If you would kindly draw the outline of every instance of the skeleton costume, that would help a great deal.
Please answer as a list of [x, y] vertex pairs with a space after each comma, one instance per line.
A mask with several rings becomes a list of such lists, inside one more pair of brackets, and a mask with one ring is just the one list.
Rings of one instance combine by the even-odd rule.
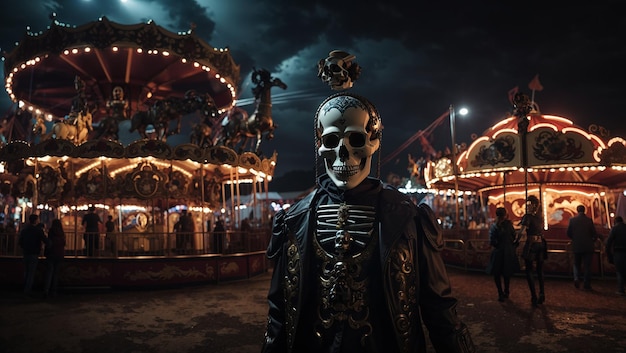
[[437, 352], [475, 352], [468, 330], [456, 315], [457, 300], [452, 297], [445, 266], [439, 253], [443, 246], [441, 230], [431, 209], [425, 205], [416, 206], [407, 196], [369, 176], [372, 156], [380, 146], [382, 123], [374, 106], [363, 97], [339, 92], [321, 103], [316, 116], [316, 125], [318, 153], [324, 160], [326, 173], [317, 179], [318, 188], [286, 211], [280, 211], [274, 216], [273, 233], [267, 253], [275, 266], [268, 296], [269, 306], [268, 323], [262, 352], [391, 352], [426, 352], [426, 340], [422, 323], [427, 327], [430, 339]]

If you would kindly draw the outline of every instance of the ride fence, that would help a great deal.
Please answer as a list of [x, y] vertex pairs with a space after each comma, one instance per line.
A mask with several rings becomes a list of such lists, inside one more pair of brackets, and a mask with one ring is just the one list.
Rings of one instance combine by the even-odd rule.
[[[97, 244], [94, 244], [93, 257], [109, 258], [124, 257], [162, 257], [191, 256], [214, 254], [248, 253], [266, 250], [270, 235], [269, 229], [253, 229], [249, 231], [202, 232], [174, 233], [125, 232], [120, 233], [99, 234]], [[82, 232], [66, 232], [65, 257], [77, 257], [88, 256], [89, 252]], [[18, 244], [18, 234], [12, 234], [0, 233], [0, 256], [12, 257], [17, 256], [22, 257], [22, 251]], [[43, 257], [43, 246], [41, 254]]]

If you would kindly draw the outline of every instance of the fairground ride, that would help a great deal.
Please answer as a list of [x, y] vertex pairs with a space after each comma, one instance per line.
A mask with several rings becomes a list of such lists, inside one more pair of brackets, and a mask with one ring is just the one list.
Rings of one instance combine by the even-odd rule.
[[[276, 153], [269, 157], [217, 144], [218, 138], [212, 128], [222, 115], [234, 106], [240, 70], [227, 49], [212, 48], [192, 31], [173, 33], [151, 22], [129, 25], [115, 23], [104, 17], [80, 26], [71, 26], [53, 19], [46, 32], [26, 33], [18, 45], [4, 57], [5, 87], [16, 108], [2, 122], [4, 140], [0, 149], [0, 207], [4, 224], [13, 223], [19, 228], [31, 213], [38, 213], [47, 227], [54, 218], [61, 219], [67, 236], [66, 263], [62, 284], [125, 286], [148, 286], [245, 278], [267, 270], [264, 254], [271, 211], [268, 206], [254, 219], [245, 220], [256, 226], [244, 234], [239, 227], [241, 221], [235, 202], [226, 203], [227, 199], [236, 200], [244, 189], [252, 194], [267, 193], [276, 162]], [[13, 231], [0, 234], [0, 283], [21, 283], [20, 251]], [[112, 216], [116, 229], [105, 236], [104, 229], [94, 257], [86, 256], [81, 220], [89, 206], [95, 206], [102, 221]], [[182, 237], [173, 230], [183, 209], [193, 218], [193, 230]], [[210, 232], [218, 219], [226, 222], [227, 230], [223, 233]]]

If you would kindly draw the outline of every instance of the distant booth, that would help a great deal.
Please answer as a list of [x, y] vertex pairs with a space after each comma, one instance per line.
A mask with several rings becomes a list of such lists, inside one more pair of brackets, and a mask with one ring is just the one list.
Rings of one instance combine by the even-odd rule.
[[[165, 286], [174, 284], [207, 283], [246, 278], [266, 272], [268, 266], [265, 254], [269, 232], [270, 208], [259, 205], [265, 198], [250, 200], [249, 206], [257, 211], [251, 218], [254, 224], [244, 232], [239, 227], [240, 215], [226, 203], [226, 199], [241, 197], [241, 186], [257, 195], [266, 195], [276, 166], [276, 153], [269, 157], [218, 143], [218, 127], [223, 113], [234, 106], [239, 80], [239, 66], [235, 64], [228, 50], [213, 48], [190, 32], [174, 34], [153, 23], [122, 25], [104, 18], [78, 27], [69, 26], [55, 21], [44, 34], [27, 33], [19, 45], [5, 57], [5, 88], [18, 107], [4, 121], [3, 142], [0, 146], [0, 213], [5, 231], [0, 232], [0, 284], [17, 285], [22, 283], [22, 261], [16, 233], [31, 213], [38, 213], [47, 227], [54, 218], [61, 219], [67, 237], [66, 256], [61, 282], [61, 286]], [[92, 205], [104, 223], [111, 216], [115, 226], [109, 233], [102, 227], [97, 248], [93, 256], [87, 256], [82, 218]], [[176, 225], [184, 211], [191, 219], [183, 233]], [[74, 134], [64, 135], [57, 129], [61, 127], [73, 129]], [[224, 231], [212, 231], [218, 221], [226, 225]], [[81, 127], [79, 123], [86, 115], [91, 119]]]
[[[458, 154], [456, 160], [445, 157], [427, 163], [424, 173], [426, 187], [440, 196], [429, 198], [446, 228], [446, 262], [469, 268], [484, 269], [491, 250], [488, 243], [488, 227], [494, 221], [496, 207], [505, 207], [516, 228], [525, 212], [526, 198], [532, 194], [540, 199], [544, 233], [549, 245], [549, 257], [544, 267], [549, 274], [568, 275], [572, 272], [570, 245], [566, 232], [569, 219], [577, 214], [576, 206], [584, 205], [598, 232], [606, 238], [616, 215], [626, 216], [625, 192], [626, 188], [626, 141], [620, 137], [610, 137], [603, 135], [604, 130], [592, 124], [589, 132], [577, 126], [570, 120], [563, 117], [541, 114], [535, 104], [531, 112], [520, 119], [513, 115], [495, 124]], [[594, 274], [599, 275], [615, 271], [604, 255], [604, 243], [600, 240], [596, 244], [596, 258], [594, 262]], [[457, 163], [456, 176], [451, 163]]]

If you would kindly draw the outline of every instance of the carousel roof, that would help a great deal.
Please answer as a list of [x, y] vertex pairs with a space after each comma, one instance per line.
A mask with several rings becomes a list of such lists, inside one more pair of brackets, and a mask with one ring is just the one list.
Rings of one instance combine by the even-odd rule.
[[[209, 111], [202, 104], [210, 102], [213, 108], [225, 110], [233, 106], [239, 79], [239, 69], [227, 49], [215, 49], [200, 39], [191, 31], [173, 34], [153, 22], [131, 25], [114, 23], [104, 18], [77, 27], [65, 25], [55, 20], [44, 33], [27, 33], [16, 48], [5, 56], [5, 87], [11, 98], [25, 103], [27, 107], [20, 107], [11, 119], [10, 126], [21, 126], [24, 120], [45, 115], [46, 124], [69, 125], [73, 123], [49, 117], [64, 117], [71, 112], [78, 97], [89, 103], [95, 103], [98, 110], [93, 112], [93, 125], [108, 117], [106, 103], [113, 99], [113, 90], [120, 86], [132, 112], [142, 111], [160, 101], [170, 102], [167, 106], [186, 114], [192, 109]], [[95, 138], [92, 131], [86, 141], [42, 133], [38, 134], [28, 125], [16, 135], [11, 135], [0, 143], [0, 161], [4, 170], [0, 175], [0, 193], [31, 196], [38, 194], [38, 202], [75, 202], [79, 197], [90, 200], [110, 197], [144, 199], [159, 197], [192, 199], [205, 198], [199, 177], [212, 184], [249, 183], [271, 180], [276, 162], [276, 153], [268, 158], [249, 152], [236, 152], [229, 147], [150, 138], [126, 132], [126, 139]], [[129, 127], [131, 118], [119, 122], [120, 126]], [[73, 122], [78, 136], [78, 122]], [[79, 117], [92, 116], [80, 113]]]
[[[458, 190], [477, 191], [487, 188], [508, 185], [531, 183], [559, 183], [592, 184], [603, 186], [613, 189], [626, 188], [626, 141], [618, 136], [607, 140], [594, 132], [585, 131], [570, 120], [559, 116], [541, 114], [537, 111], [532, 111], [526, 117], [527, 127], [525, 131], [519, 127], [520, 120], [514, 116], [504, 119], [487, 130], [466, 149], [460, 152], [456, 160], [458, 173]], [[445, 157], [429, 163], [425, 172], [425, 180], [428, 188], [454, 188], [454, 174], [450, 159]]]
[[[192, 90], [210, 95], [220, 110], [232, 106], [239, 81], [240, 68], [235, 63], [228, 49], [214, 48], [196, 36], [193, 29], [182, 33], [173, 33], [151, 22], [129, 25], [118, 24], [103, 17], [98, 20], [79, 26], [70, 26], [54, 20], [47, 30], [41, 33], [26, 33], [18, 46], [4, 57], [5, 87], [10, 97], [15, 101], [21, 101], [61, 118], [70, 112], [73, 98], [76, 94], [74, 83], [75, 77], [79, 77], [85, 82], [87, 99], [97, 103], [104, 116], [106, 102], [110, 99], [113, 88], [120, 85], [125, 91], [125, 98], [129, 100], [131, 109], [135, 111], [143, 109], [147, 100], [159, 100], [168, 97], [181, 97], [187, 92]], [[99, 114], [94, 114], [95, 123]]]

